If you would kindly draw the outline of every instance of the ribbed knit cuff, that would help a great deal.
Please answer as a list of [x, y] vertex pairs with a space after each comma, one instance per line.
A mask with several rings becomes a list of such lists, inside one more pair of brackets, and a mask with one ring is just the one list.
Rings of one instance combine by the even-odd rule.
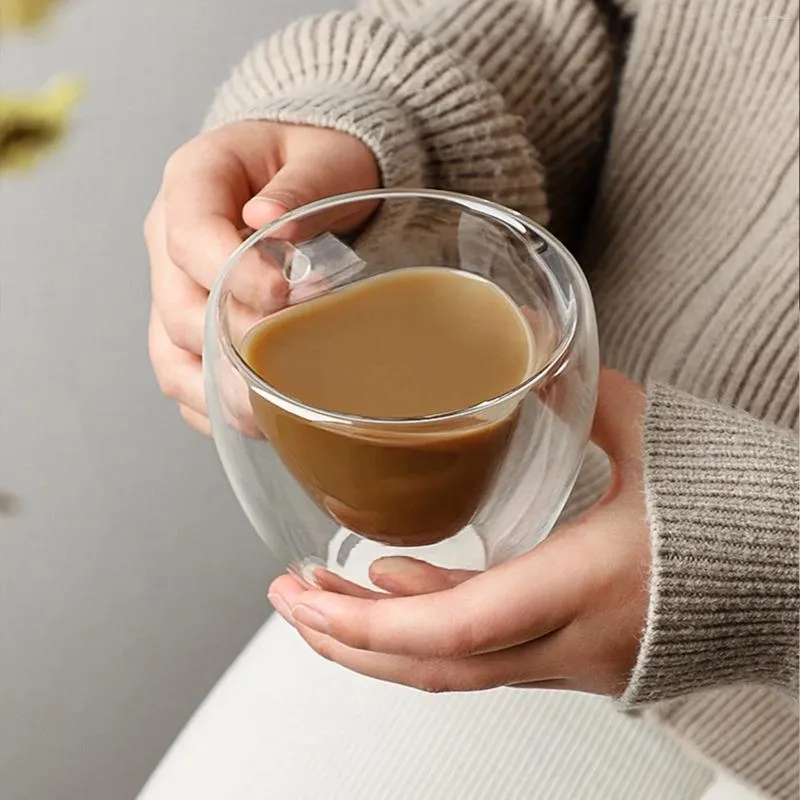
[[474, 67], [446, 48], [419, 35], [405, 31], [381, 19], [352, 13], [336, 13], [300, 21], [253, 49], [219, 93], [205, 125], [209, 128], [236, 121], [259, 119], [316, 125], [343, 130], [363, 140], [377, 156], [386, 186], [433, 186], [485, 197], [513, 207], [544, 223], [548, 217], [543, 170], [519, 117], [509, 114], [498, 91], [476, 73]]
[[209, 129], [236, 122], [248, 120], [266, 120], [285, 123], [310, 125], [338, 130], [359, 138], [371, 149], [380, 165], [383, 185], [387, 188], [422, 186], [425, 181], [425, 155], [417, 138], [412, 121], [401, 113], [397, 107], [377, 93], [364, 89], [357, 91], [346, 85], [330, 86], [322, 84], [306, 86], [286, 96], [254, 96], [245, 100], [223, 90], [211, 110], [204, 127]]
[[646, 502], [652, 541], [651, 601], [638, 661], [622, 701], [632, 705], [668, 699], [705, 687], [747, 682], [769, 684], [790, 692], [797, 692], [798, 652], [798, 447], [796, 434], [774, 428], [745, 415], [695, 398], [658, 384], [650, 386], [644, 440]]

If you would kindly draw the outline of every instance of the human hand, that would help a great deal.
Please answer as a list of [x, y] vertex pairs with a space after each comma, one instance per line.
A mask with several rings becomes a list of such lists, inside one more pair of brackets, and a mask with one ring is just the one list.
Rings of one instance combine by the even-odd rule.
[[[256, 121], [233, 124], [195, 138], [177, 151], [167, 162], [160, 191], [147, 217], [144, 230], [151, 263], [152, 303], [149, 330], [149, 354], [162, 392], [178, 403], [182, 416], [193, 427], [209, 435], [201, 360], [205, 311], [210, 290], [223, 264], [242, 241], [239, 231], [243, 224], [258, 230], [291, 209], [334, 194], [380, 187], [378, 163], [367, 146], [348, 134], [326, 129]], [[287, 289], [278, 270], [271, 273], [260, 271], [254, 280], [242, 280], [232, 289], [238, 301], [261, 314], [279, 307]], [[333, 232], [356, 229], [372, 214], [373, 206], [361, 206], [354, 217], [351, 205], [346, 212], [335, 210], [331, 213], [348, 215], [324, 220]]]
[[531, 552], [481, 573], [446, 571], [408, 558], [376, 560], [371, 569], [371, 580], [391, 596], [356, 590], [348, 594], [340, 579], [329, 576], [327, 590], [309, 589], [293, 576], [281, 576], [271, 585], [270, 600], [318, 654], [365, 675], [434, 692], [479, 690], [503, 685], [561, 688], [616, 696], [623, 691], [636, 660], [647, 611], [650, 556], [649, 535], [644, 508], [640, 429], [644, 410], [644, 391], [619, 373], [602, 370], [593, 440], [606, 451], [612, 463], [613, 483], [603, 498], [579, 518], [559, 528]]

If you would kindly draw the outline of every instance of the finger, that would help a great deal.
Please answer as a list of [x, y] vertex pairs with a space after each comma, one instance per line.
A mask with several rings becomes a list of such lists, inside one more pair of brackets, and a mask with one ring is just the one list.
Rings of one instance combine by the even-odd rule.
[[415, 559], [400, 557], [378, 559], [370, 568], [370, 578], [375, 585], [384, 590], [379, 592], [362, 587], [324, 568], [314, 569], [314, 579], [318, 589], [362, 598], [379, 599], [387, 597], [386, 593], [402, 596], [438, 591], [455, 586], [478, 573], [462, 570], [445, 570]]
[[198, 356], [203, 353], [204, 322], [208, 295], [206, 291], [168, 261], [161, 269], [157, 270], [152, 280], [153, 301], [160, 319], [169, 338], [176, 347]]
[[[310, 586], [293, 574], [279, 578], [273, 584], [269, 592], [285, 593], [290, 592], [295, 602], [299, 602], [299, 594], [310, 588], [362, 598], [373, 599], [387, 598], [386, 592], [401, 595], [407, 595], [435, 591], [454, 586], [478, 573], [460, 570], [444, 570], [414, 559], [402, 557], [382, 558], [374, 562], [370, 570], [370, 579], [383, 591], [379, 592], [362, 587], [324, 568], [318, 567], [313, 570], [314, 586]], [[394, 568], [389, 562], [412, 562], [418, 569], [399, 564]], [[391, 574], [395, 569], [400, 571], [393, 580]]]
[[423, 594], [440, 591], [456, 586], [477, 575], [475, 571], [443, 569], [417, 559], [406, 557], [385, 557], [372, 562], [368, 575], [375, 585], [395, 595], [404, 596]]
[[218, 396], [224, 421], [231, 426], [249, 438], [263, 439], [264, 435], [259, 426], [253, 410], [249, 387], [243, 376], [229, 360], [224, 358], [218, 358], [211, 367], [214, 372], [214, 383]]
[[265, 315], [242, 303], [230, 296], [225, 303], [225, 318], [227, 333], [233, 346], [243, 355], [246, 349], [245, 342], [247, 335], [253, 331], [257, 325], [265, 319]]
[[211, 289], [220, 267], [241, 242], [239, 227], [240, 210], [247, 197], [248, 176], [242, 162], [210, 139], [202, 138], [193, 141], [176, 152], [170, 159], [165, 169], [162, 189], [168, 252], [172, 260], [206, 289]]
[[432, 693], [478, 691], [510, 685], [532, 685], [555, 681], [564, 682], [568, 679], [563, 674], [563, 653], [544, 640], [529, 643], [505, 650], [461, 659], [421, 658], [359, 650], [348, 646], [331, 637], [304, 626], [298, 626], [297, 631], [316, 653], [350, 670], [375, 679], [408, 686]]
[[290, 607], [292, 603], [292, 598], [297, 598], [309, 589], [308, 585], [304, 582], [302, 578], [293, 572], [287, 572], [274, 579], [269, 588], [269, 596], [278, 595], [288, 602], [285, 603]]
[[[221, 269], [242, 242], [240, 230], [241, 209], [249, 196], [249, 177], [241, 160], [212, 142], [197, 140], [173, 157], [165, 171], [163, 194], [167, 254], [170, 260], [196, 282], [207, 290], [212, 288]], [[279, 270], [260, 258], [257, 251], [253, 249], [244, 254], [231, 274], [228, 287], [241, 302], [266, 313], [278, 307], [289, 289]]]
[[[641, 430], [644, 407], [644, 394], [642, 388], [617, 371], [602, 366], [599, 371], [597, 404], [591, 434], [591, 439], [615, 461], [629, 460], [631, 456], [641, 451]], [[549, 316], [540, 311], [523, 306], [521, 311], [532, 331], [537, 342], [545, 342], [554, 336]], [[541, 400], [563, 419], [563, 415], [556, 400], [559, 396], [558, 392], [551, 396], [550, 391], [558, 388], [557, 383], [546, 384], [538, 393]]]
[[618, 372], [602, 367], [599, 376], [597, 406], [591, 435], [593, 441], [607, 453], [611, 459], [621, 464], [640, 457], [641, 449], [641, 434], [645, 400], [642, 388]]
[[351, 670], [379, 679], [403, 684], [430, 691], [462, 691], [508, 685], [529, 688], [573, 688], [580, 685], [590, 691], [605, 692], [601, 670], [590, 670], [593, 675], [578, 682], [583, 662], [583, 643], [586, 637], [574, 626], [567, 626], [531, 641], [510, 648], [458, 659], [426, 658], [380, 653], [362, 650], [343, 644], [330, 636], [298, 623], [292, 617], [290, 604], [298, 601], [307, 589], [295, 576], [283, 576], [272, 583], [270, 597], [278, 596], [280, 612], [288, 622], [296, 627], [303, 637], [317, 652]]
[[151, 289], [156, 312], [170, 340], [175, 346], [198, 356], [202, 354], [204, 322], [208, 293], [185, 273], [173, 264], [167, 253], [165, 224], [163, 213], [163, 202], [159, 197], [154, 206], [154, 220], [149, 226], [147, 239], [151, 265]]
[[[303, 141], [287, 155], [287, 162], [261, 191], [245, 205], [243, 215], [246, 223], [257, 229], [269, 224], [286, 212], [325, 198], [362, 189], [373, 188], [378, 184], [374, 174], [361, 175], [346, 153], [340, 153], [333, 158], [328, 145]], [[305, 219], [283, 225], [271, 233], [273, 237], [296, 243], [306, 241], [324, 232], [341, 233], [354, 231], [369, 218], [377, 206], [375, 202], [352, 203], [317, 213]]]
[[203, 378], [202, 362], [200, 358], [175, 346], [169, 338], [157, 312], [152, 309], [149, 327], [149, 353], [161, 391], [169, 398], [203, 416], [207, 415]]
[[300, 574], [293, 572], [288, 572], [273, 580], [268, 589], [268, 598], [277, 613], [291, 625], [295, 625], [291, 611], [292, 606], [300, 596], [309, 589], [308, 584]]
[[386, 597], [384, 593], [367, 589], [356, 584], [324, 568], [317, 568], [313, 572], [317, 588], [326, 591], [339, 593], [362, 598], [377, 599], [381, 597]]
[[482, 573], [451, 589], [414, 597], [391, 598], [373, 601], [316, 591], [305, 592], [290, 599], [294, 620], [334, 637], [343, 643], [362, 650], [422, 657], [459, 657], [506, 648], [546, 634], [568, 623], [579, 610], [583, 567], [579, 537], [556, 537], [545, 541], [534, 551]]
[[188, 425], [209, 438], [212, 434], [209, 418], [200, 414], [185, 406], [179, 406], [181, 416]]

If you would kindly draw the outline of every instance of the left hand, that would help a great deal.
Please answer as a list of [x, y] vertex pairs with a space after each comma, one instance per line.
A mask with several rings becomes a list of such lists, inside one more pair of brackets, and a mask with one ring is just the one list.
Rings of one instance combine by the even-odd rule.
[[622, 694], [635, 663], [647, 612], [650, 563], [649, 532], [645, 513], [641, 452], [641, 429], [645, 400], [642, 388], [608, 369], [601, 374], [597, 413], [592, 438], [607, 453], [612, 463], [613, 481], [603, 498], [579, 518], [560, 527], [531, 552], [481, 573], [443, 570], [409, 558], [380, 559], [372, 565], [371, 580], [391, 594], [310, 590], [289, 574], [278, 578], [271, 586], [269, 599], [317, 653], [361, 674], [434, 692], [479, 690], [506, 685], [560, 688], [612, 695]]

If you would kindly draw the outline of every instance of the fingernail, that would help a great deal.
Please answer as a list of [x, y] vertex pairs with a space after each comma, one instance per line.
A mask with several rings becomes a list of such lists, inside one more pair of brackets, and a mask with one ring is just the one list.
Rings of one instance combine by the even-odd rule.
[[371, 565], [370, 569], [371, 573], [377, 576], [383, 576], [417, 574], [420, 569], [420, 563], [415, 559], [407, 557], [395, 556], [391, 556], [378, 559]]
[[317, 610], [305, 605], [297, 605], [292, 610], [292, 616], [295, 621], [318, 632], [326, 634], [329, 633], [329, 624], [325, 617]]
[[288, 213], [289, 209], [288, 205], [266, 195], [257, 195], [251, 199], [260, 203], [261, 204], [265, 204], [273, 207], [275, 213], [279, 216]]
[[270, 593], [267, 597], [279, 615], [289, 622], [292, 623], [292, 613], [288, 604], [281, 595], [274, 593]]

